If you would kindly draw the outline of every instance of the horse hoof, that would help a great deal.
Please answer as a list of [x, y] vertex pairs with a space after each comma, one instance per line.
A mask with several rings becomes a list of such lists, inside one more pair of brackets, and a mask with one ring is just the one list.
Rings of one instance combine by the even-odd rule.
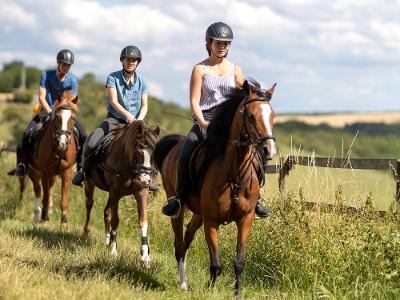
[[63, 230], [68, 230], [68, 223], [61, 223], [60, 225], [60, 229]]
[[181, 290], [186, 291], [188, 290], [188, 287], [187, 282], [185, 282], [180, 285]]
[[40, 219], [40, 216], [35, 214], [34, 218], [33, 219], [34, 224], [35, 223], [39, 223]]
[[141, 259], [143, 267], [146, 269], [150, 269], [150, 258], [148, 257], [144, 258]]
[[118, 255], [117, 249], [115, 248], [111, 249], [111, 252], [110, 253], [112, 257], [117, 257]]

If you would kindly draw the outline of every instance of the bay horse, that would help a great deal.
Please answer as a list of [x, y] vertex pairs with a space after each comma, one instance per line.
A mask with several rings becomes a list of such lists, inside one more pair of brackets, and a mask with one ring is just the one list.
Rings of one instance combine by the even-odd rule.
[[105, 159], [100, 161], [98, 164], [92, 163], [92, 167], [86, 176], [85, 184], [86, 206], [86, 221], [84, 227], [84, 232], [87, 236], [90, 231], [90, 216], [94, 201], [93, 195], [95, 186], [103, 190], [108, 192], [108, 200], [104, 212], [105, 233], [106, 245], [110, 247], [112, 256], [117, 256], [117, 228], [119, 223], [118, 210], [119, 200], [124, 196], [133, 194], [136, 200], [139, 218], [139, 226], [141, 237], [141, 261], [147, 269], [150, 265], [149, 247], [147, 233], [148, 226], [147, 219], [147, 204], [149, 192], [149, 185], [152, 177], [157, 172], [153, 165], [152, 153], [158, 140], [160, 131], [159, 127], [153, 128], [149, 127], [144, 121], [137, 120], [119, 129], [111, 136], [113, 141], [109, 146], [108, 153]]
[[[170, 218], [175, 237], [174, 241], [175, 255], [178, 265], [181, 290], [187, 290], [187, 281], [185, 271], [185, 266], [188, 249], [197, 230], [203, 225], [210, 256], [210, 275], [209, 286], [213, 286], [221, 271], [221, 263], [218, 255], [217, 240], [219, 226], [234, 221], [237, 227], [237, 234], [236, 257], [234, 263], [234, 268], [236, 276], [235, 287], [235, 295], [240, 297], [241, 283], [241, 274], [244, 268], [244, 261], [245, 249], [255, 215], [255, 206], [259, 195], [260, 183], [263, 179], [265, 161], [272, 158], [276, 154], [275, 141], [272, 130], [274, 113], [269, 102], [272, 92], [268, 93], [260, 88], [258, 83], [245, 81], [243, 89], [234, 92], [228, 100], [220, 106], [219, 111], [208, 127], [206, 141], [195, 149], [194, 153], [198, 153], [197, 158], [192, 155], [190, 167], [194, 166], [197, 171], [201, 169], [202, 162], [208, 164], [206, 169], [202, 174], [202, 181], [197, 192], [182, 196], [188, 209], [193, 213], [184, 233], [183, 227], [185, 210], [181, 209], [177, 218]], [[154, 157], [157, 166], [161, 173], [163, 185], [168, 199], [175, 194], [176, 166], [184, 137], [177, 135], [170, 135], [162, 138], [155, 148]]]
[[[54, 104], [54, 113], [51, 118], [43, 126], [41, 137], [29, 163], [27, 173], [33, 184], [33, 188], [35, 196], [34, 213], [34, 221], [48, 222], [49, 218], [48, 214], [50, 205], [52, 205], [53, 190], [57, 175], [61, 176], [61, 199], [60, 203], [61, 215], [61, 221], [60, 228], [68, 229], [67, 213], [68, 209], [68, 190], [71, 183], [72, 170], [77, 158], [78, 147], [77, 142], [73, 134], [73, 130], [77, 111], [78, 96], [74, 96], [70, 90], [59, 94], [57, 99]], [[25, 176], [19, 177], [21, 198], [25, 188]], [[42, 202], [42, 211], [38, 201], [43, 191]], [[41, 218], [39, 216], [41, 210]]]

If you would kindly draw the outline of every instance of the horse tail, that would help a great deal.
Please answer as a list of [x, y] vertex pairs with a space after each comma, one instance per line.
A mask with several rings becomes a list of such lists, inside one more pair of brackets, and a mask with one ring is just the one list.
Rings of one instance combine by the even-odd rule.
[[157, 170], [161, 170], [163, 163], [164, 159], [172, 149], [172, 148], [185, 138], [183, 135], [173, 134], [169, 135], [167, 135], [162, 138], [156, 145], [155, 149], [153, 153], [154, 160], [156, 164]]

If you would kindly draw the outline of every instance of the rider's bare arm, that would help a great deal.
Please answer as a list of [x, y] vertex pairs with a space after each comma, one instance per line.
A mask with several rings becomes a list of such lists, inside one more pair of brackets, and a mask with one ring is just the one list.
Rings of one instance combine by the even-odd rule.
[[45, 100], [47, 90], [45, 88], [41, 87], [39, 87], [38, 97], [39, 101], [40, 104], [43, 109], [48, 113], [50, 113], [52, 110], [48, 103], [47, 104], [46, 98]]
[[127, 119], [128, 123], [130, 123], [134, 121], [135, 119], [136, 118], [125, 109], [122, 106], [118, 101], [118, 98], [116, 89], [113, 87], [107, 86], [107, 91], [109, 96], [109, 100], [113, 108]]
[[198, 64], [194, 66], [191, 77], [190, 84], [190, 102], [193, 115], [202, 127], [207, 128], [209, 122], [204, 119], [200, 106], [201, 89], [202, 85], [203, 72], [200, 65]]
[[139, 120], [143, 120], [145, 117], [147, 113], [148, 109], [148, 93], [143, 93], [141, 97], [141, 106], [139, 115], [137, 119]]
[[235, 78], [235, 82], [237, 87], [242, 87], [244, 82], [244, 75], [242, 70], [240, 66], [235, 64], [234, 67]]

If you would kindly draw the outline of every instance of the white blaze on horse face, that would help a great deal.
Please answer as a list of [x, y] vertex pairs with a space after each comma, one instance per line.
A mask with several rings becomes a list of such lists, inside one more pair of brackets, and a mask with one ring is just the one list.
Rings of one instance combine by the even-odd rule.
[[[68, 121], [72, 114], [71, 110], [69, 109], [62, 109], [61, 112], [61, 120], [62, 124], [61, 129], [62, 130], [66, 131], [67, 129]], [[66, 149], [67, 145], [67, 135], [64, 133], [60, 135], [59, 141], [59, 145], [61, 149]]]
[[[266, 135], [273, 136], [272, 127], [273, 112], [271, 107], [269, 103], [264, 103], [260, 105], [263, 120], [266, 131]], [[266, 141], [266, 145], [268, 150], [268, 154], [267, 159], [271, 159], [277, 154], [275, 142], [273, 139], [267, 139]]]
[[[142, 148], [143, 158], [144, 156], [143, 166], [147, 168], [151, 168], [151, 160], [152, 150], [149, 148], [144, 148], [143, 150]], [[140, 181], [144, 183], [149, 184], [151, 179], [150, 175], [145, 173], [141, 173], [139, 177]]]

